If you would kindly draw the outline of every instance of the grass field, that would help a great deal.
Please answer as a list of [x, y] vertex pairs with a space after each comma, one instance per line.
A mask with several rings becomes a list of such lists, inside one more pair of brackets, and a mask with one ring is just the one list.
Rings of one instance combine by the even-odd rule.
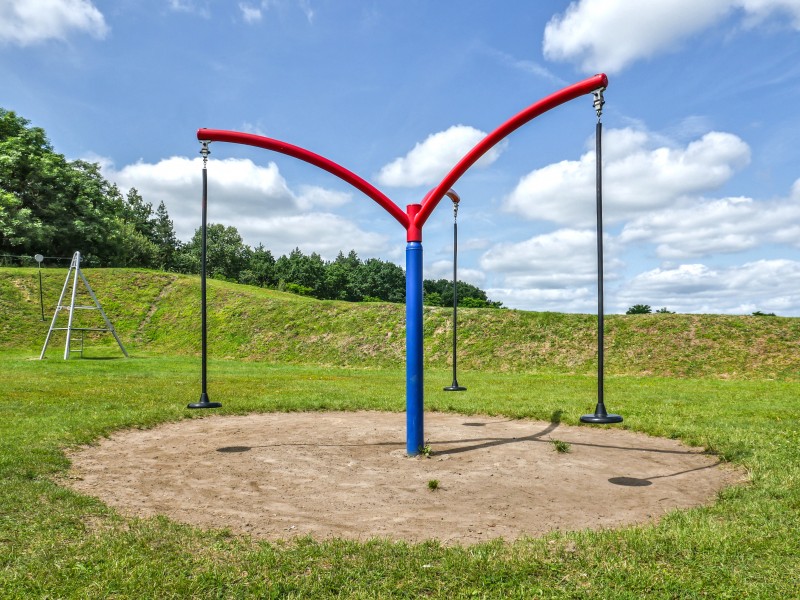
[[[200, 395], [194, 328], [196, 280], [164, 274], [90, 271], [89, 278], [132, 355], [127, 360], [106, 340], [93, 340], [84, 359], [62, 361], [63, 339], [43, 361], [36, 361], [48, 323], [41, 324], [34, 270], [0, 269], [0, 598], [728, 598], [800, 598], [800, 410], [796, 319], [654, 315], [649, 319], [611, 318], [609, 356], [626, 348], [637, 360], [612, 359], [606, 388], [608, 408], [625, 416], [625, 427], [701, 446], [748, 470], [749, 483], [724, 491], [712, 506], [668, 514], [659, 524], [599, 532], [587, 531], [453, 549], [431, 542], [415, 545], [380, 540], [266, 543], [220, 531], [203, 531], [161, 519], [125, 519], [96, 500], [76, 494], [56, 484], [69, 466], [62, 449], [94, 441], [117, 429], [206, 416], [184, 409]], [[212, 321], [209, 393], [226, 414], [279, 410], [404, 410], [404, 372], [390, 347], [402, 336], [402, 307], [319, 302], [213, 282], [212, 297], [226, 318]], [[557, 411], [567, 425], [594, 408], [595, 381], [591, 374], [591, 348], [591, 317], [497, 311], [464, 311], [477, 336], [490, 330], [492, 343], [475, 340], [458, 380], [470, 388], [465, 394], [446, 394], [441, 387], [450, 383], [447, 360], [435, 357], [440, 327], [446, 329], [446, 311], [426, 313], [426, 409], [549, 419]], [[57, 297], [65, 273], [50, 273], [50, 293]], [[279, 325], [294, 342], [275, 342], [270, 333]], [[685, 340], [686, 352], [705, 364], [692, 366], [674, 340]], [[526, 370], [519, 355], [542, 356]], [[648, 362], [637, 354], [648, 349], [655, 356]], [[251, 342], [258, 335], [268, 350]], [[541, 354], [542, 343], [553, 351]]]

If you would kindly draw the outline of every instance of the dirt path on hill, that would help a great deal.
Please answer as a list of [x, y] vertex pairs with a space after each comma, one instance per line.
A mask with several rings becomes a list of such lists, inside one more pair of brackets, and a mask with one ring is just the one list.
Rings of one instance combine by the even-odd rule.
[[[376, 537], [412, 541], [435, 539], [445, 544], [471, 544], [499, 537], [509, 540], [556, 531], [601, 528], [655, 521], [668, 511], [710, 503], [721, 488], [742, 480], [742, 476], [716, 459], [674, 441], [619, 430], [480, 416], [427, 413], [425, 428], [433, 456], [409, 458], [405, 452], [405, 415], [401, 413], [359, 412], [308, 412], [206, 417], [167, 424], [148, 430], [128, 430], [69, 455], [74, 464], [63, 484], [100, 499], [124, 514], [139, 516], [165, 515], [176, 521], [206, 527], [226, 527], [235, 532], [273, 540], [309, 535], [317, 539], [337, 537], [364, 541]], [[553, 440], [570, 443], [569, 452], [557, 453]], [[438, 489], [430, 490], [431, 481], [438, 480]]]

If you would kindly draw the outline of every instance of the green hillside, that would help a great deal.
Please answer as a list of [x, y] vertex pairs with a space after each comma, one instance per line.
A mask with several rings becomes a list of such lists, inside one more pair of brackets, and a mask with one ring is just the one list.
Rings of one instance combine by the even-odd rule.
[[[209, 284], [209, 357], [282, 363], [370, 367], [402, 367], [405, 354], [404, 305], [321, 301], [286, 293], [212, 280]], [[705, 315], [651, 314], [606, 316], [606, 362], [608, 375], [649, 375], [800, 380], [800, 318]], [[594, 316], [509, 310], [459, 309], [459, 366], [465, 370], [549, 372], [591, 374], [596, 370], [596, 320]], [[199, 279], [195, 276], [127, 269], [88, 269], [84, 272], [131, 355], [193, 355], [199, 353]], [[67, 270], [43, 269], [45, 321], [41, 320], [37, 269], [0, 268], [0, 351], [39, 355]], [[451, 349], [451, 310], [426, 306], [424, 315], [425, 357], [427, 367], [448, 369]], [[86, 357], [118, 352], [109, 334], [86, 340]], [[98, 311], [76, 311], [76, 324], [88, 326], [100, 324]], [[55, 334], [47, 356], [60, 357], [64, 347], [64, 332]], [[92, 304], [87, 294], [77, 304]], [[65, 325], [67, 317], [64, 310], [59, 322]]]

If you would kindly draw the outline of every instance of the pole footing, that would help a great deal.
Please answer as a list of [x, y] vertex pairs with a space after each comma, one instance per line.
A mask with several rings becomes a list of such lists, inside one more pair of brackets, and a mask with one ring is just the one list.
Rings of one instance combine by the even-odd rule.
[[444, 391], [448, 391], [452, 392], [459, 391], [465, 391], [468, 389], [465, 387], [461, 386], [456, 382], [454, 382], [453, 385], [449, 386], [443, 388]]
[[199, 402], [195, 403], [191, 403], [187, 405], [187, 409], [199, 409], [218, 408], [222, 407], [222, 404], [218, 402], [210, 402], [206, 393], [202, 393]]
[[588, 414], [580, 416], [580, 420], [582, 423], [599, 424], [611, 424], [623, 422], [623, 416], [616, 414], [607, 414], [603, 415], [595, 414]]
[[580, 416], [580, 422], [594, 424], [611, 424], [623, 422], [623, 416], [616, 414], [608, 414], [602, 400], [597, 403], [594, 414], [588, 414]]

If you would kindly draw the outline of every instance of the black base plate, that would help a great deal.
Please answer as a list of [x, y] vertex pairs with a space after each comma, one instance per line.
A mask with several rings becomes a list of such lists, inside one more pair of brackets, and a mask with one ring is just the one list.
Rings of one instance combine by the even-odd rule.
[[623, 418], [621, 415], [613, 414], [600, 415], [596, 414], [588, 414], [580, 416], [580, 421], [584, 423], [599, 424], [610, 424], [623, 422]]
[[455, 384], [457, 385], [453, 385], [446, 387], [443, 388], [444, 391], [466, 391], [467, 389], [468, 388]]
[[210, 402], [207, 392], [205, 390], [205, 381], [203, 384], [203, 390], [200, 395], [199, 401], [195, 403], [188, 404], [187, 409], [200, 409], [219, 408], [223, 405], [218, 402]]
[[199, 409], [218, 408], [222, 407], [222, 404], [218, 402], [199, 402], [197, 403], [191, 403], [187, 405], [187, 409]]

